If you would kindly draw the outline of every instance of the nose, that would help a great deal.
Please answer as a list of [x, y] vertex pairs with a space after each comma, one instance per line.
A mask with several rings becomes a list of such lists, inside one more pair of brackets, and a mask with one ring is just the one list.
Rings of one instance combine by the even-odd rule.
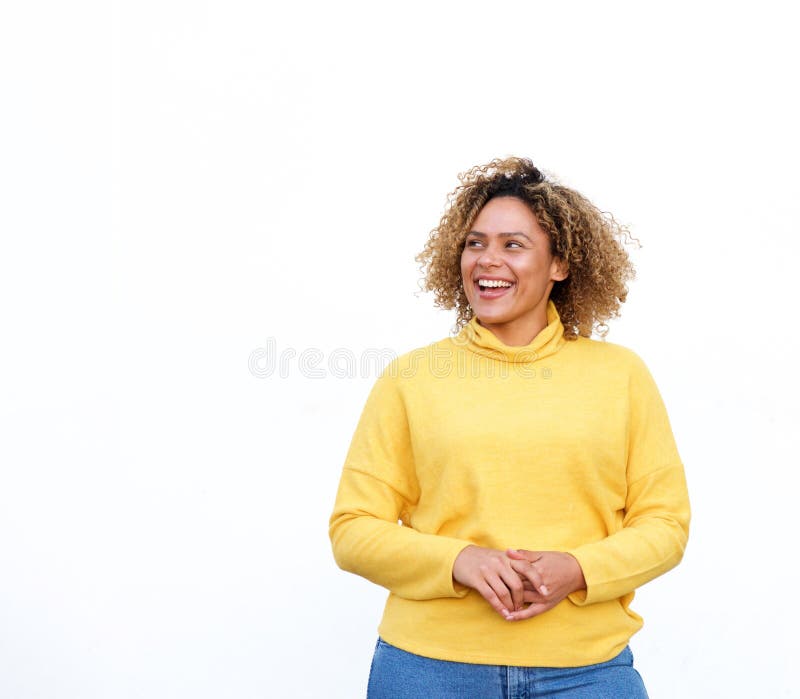
[[483, 249], [477, 261], [479, 266], [487, 268], [493, 266], [499, 266], [500, 264], [499, 254], [494, 246], [490, 244]]

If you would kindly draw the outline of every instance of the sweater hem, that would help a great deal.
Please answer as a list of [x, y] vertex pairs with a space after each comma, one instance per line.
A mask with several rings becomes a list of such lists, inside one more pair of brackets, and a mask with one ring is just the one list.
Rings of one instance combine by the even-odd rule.
[[406, 652], [423, 657], [446, 661], [473, 664], [526, 667], [573, 668], [603, 663], [616, 657], [628, 644], [630, 637], [620, 644], [616, 645], [606, 653], [599, 656], [558, 660], [543, 656], [537, 657], [526, 657], [503, 653], [502, 655], [480, 654], [465, 652], [455, 652], [451, 649], [442, 648], [437, 646], [421, 643], [416, 640], [407, 644], [406, 639], [386, 634], [379, 625], [378, 631], [379, 637], [388, 643]]

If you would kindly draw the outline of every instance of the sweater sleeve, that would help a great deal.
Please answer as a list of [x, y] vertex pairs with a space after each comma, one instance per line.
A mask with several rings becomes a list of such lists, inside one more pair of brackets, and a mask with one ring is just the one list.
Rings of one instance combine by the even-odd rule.
[[375, 382], [368, 397], [347, 453], [329, 526], [329, 533], [335, 559], [340, 568], [362, 576], [402, 597], [419, 600], [447, 597], [463, 597], [469, 590], [452, 579], [452, 569], [456, 556], [472, 542], [418, 531], [408, 525], [408, 513], [418, 501], [419, 495], [408, 417], [394, 360]]
[[690, 518], [690, 506], [684, 470], [677, 448], [664, 403], [652, 375], [642, 360], [636, 355], [629, 379], [629, 404], [626, 471], [627, 491], [621, 529], [602, 540], [587, 543], [568, 551], [579, 561], [586, 581], [586, 589], [570, 594], [569, 599], [578, 606], [619, 598], [673, 568], [681, 561], [688, 538]]

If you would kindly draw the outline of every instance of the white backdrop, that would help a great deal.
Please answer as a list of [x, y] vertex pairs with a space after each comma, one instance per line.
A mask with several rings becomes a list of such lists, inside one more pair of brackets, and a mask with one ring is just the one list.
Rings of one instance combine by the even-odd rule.
[[497, 156], [523, 154], [630, 225], [644, 247], [630, 250], [640, 274], [607, 339], [631, 347], [645, 359], [662, 390], [688, 476], [695, 519], [683, 565], [641, 590], [633, 604], [646, 623], [631, 645], [653, 698], [800, 697], [789, 662], [800, 618], [795, 602], [798, 439], [796, 284], [798, 167], [797, 39], [782, 4], [509, 2], [357, 3], [142, 0], [135, 3], [8, 3], [0, 20], [2, 95], [0, 306], [0, 696], [11, 699], [363, 697], [385, 591], [334, 567], [326, 527], [347, 446], [376, 371], [348, 370], [341, 360], [377, 350], [390, 357], [446, 336], [455, 319], [418, 291], [415, 255], [438, 220], [458, 172]]

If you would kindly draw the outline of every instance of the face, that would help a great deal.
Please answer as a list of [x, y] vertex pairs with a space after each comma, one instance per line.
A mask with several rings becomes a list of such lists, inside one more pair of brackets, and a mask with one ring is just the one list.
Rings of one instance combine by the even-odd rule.
[[536, 217], [527, 204], [515, 197], [499, 197], [490, 200], [479, 213], [465, 239], [465, 245], [461, 258], [461, 275], [466, 296], [480, 324], [492, 331], [505, 344], [512, 346], [527, 345], [546, 324], [546, 307], [554, 282], [564, 280], [567, 275], [561, 260], [550, 253], [550, 238], [540, 226]]

